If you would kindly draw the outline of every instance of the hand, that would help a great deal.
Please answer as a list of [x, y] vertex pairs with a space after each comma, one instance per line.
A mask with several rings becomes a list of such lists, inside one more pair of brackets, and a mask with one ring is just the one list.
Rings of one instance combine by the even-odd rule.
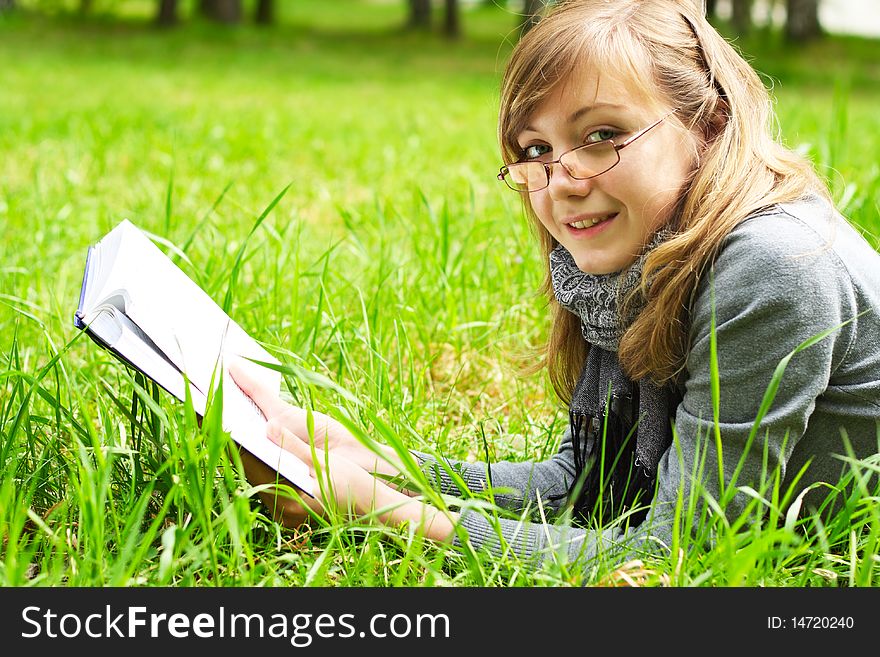
[[312, 480], [312, 490], [316, 496], [316, 503], [325, 510], [334, 512], [350, 517], [362, 516], [372, 512], [378, 500], [380, 504], [390, 503], [399, 493], [391, 489], [385, 484], [355, 463], [336, 452], [322, 449], [316, 445], [312, 448], [307, 439], [296, 435], [280, 424], [273, 424], [269, 426], [267, 435], [272, 441], [293, 454], [309, 467], [309, 475]]
[[312, 448], [305, 440], [292, 434], [288, 429], [279, 425], [273, 425], [268, 434], [269, 438], [308, 465], [313, 489], [323, 507], [351, 517], [358, 517], [377, 512], [378, 520], [387, 525], [413, 523], [418, 531], [435, 540], [447, 541], [452, 538], [455, 519], [458, 515], [445, 512], [414, 499], [387, 485], [356, 464], [337, 454], [316, 447]]
[[[300, 500], [290, 496], [286, 491], [280, 491], [273, 487], [262, 490], [258, 493], [262, 502], [272, 513], [274, 519], [288, 527], [295, 528], [303, 524], [307, 524], [314, 515], [320, 516], [324, 515], [324, 508], [318, 500], [299, 490]], [[275, 483], [278, 476], [277, 472], [244, 449], [240, 447], [239, 452], [246, 478], [256, 486]]]
[[[361, 443], [355, 436], [338, 421], [322, 413], [316, 411], [312, 413], [314, 422], [314, 442], [317, 447], [342, 457], [367, 471], [395, 477], [400, 474], [400, 468], [393, 465], [396, 455], [392, 449], [385, 446], [379, 447], [383, 454], [379, 456]], [[252, 372], [257, 366], [243, 359], [238, 359], [229, 364], [229, 372], [236, 384], [256, 403], [268, 420], [270, 432], [284, 428], [294, 437], [308, 442], [307, 411], [283, 401], [277, 392], [264, 385]]]

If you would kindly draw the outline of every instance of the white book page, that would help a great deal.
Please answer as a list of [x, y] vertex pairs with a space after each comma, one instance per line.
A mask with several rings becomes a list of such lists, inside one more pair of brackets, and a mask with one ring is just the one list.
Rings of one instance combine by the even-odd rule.
[[[179, 399], [184, 401], [186, 396], [185, 381], [177, 369], [158, 354], [143, 340], [138, 330], [129, 319], [115, 308], [108, 307], [98, 312], [89, 325], [89, 330], [130, 363], [135, 364], [156, 383]], [[205, 414], [207, 399], [200, 391], [191, 385], [190, 394], [194, 410], [201, 415]]]
[[[226, 373], [225, 366], [237, 356], [278, 364], [276, 360], [233, 321], [215, 302], [136, 227], [124, 220], [100, 242], [97, 249], [100, 258], [96, 274], [106, 279], [99, 292], [88, 294], [84, 304], [100, 303], [101, 297], [119, 290], [125, 290], [125, 311], [134, 323], [149, 336], [164, 353], [187, 377], [197, 389], [207, 396], [213, 384], [216, 388], [223, 372], [223, 426], [239, 444], [308, 493], [312, 492], [307, 466], [266, 438], [266, 422], [261, 412]], [[254, 368], [254, 374], [273, 390], [280, 390], [281, 374], [267, 368]], [[162, 386], [183, 400], [174, 390], [184, 390], [180, 376], [180, 386]], [[105, 246], [117, 245], [114, 258], [104, 251]], [[85, 318], [86, 324], [92, 319], [87, 311]], [[140, 366], [141, 362], [132, 358], [133, 363]]]

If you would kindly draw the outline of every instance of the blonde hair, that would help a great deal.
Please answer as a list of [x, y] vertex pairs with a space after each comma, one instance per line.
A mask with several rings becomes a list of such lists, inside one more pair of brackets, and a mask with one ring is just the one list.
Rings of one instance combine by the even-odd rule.
[[[502, 82], [498, 130], [503, 159], [508, 164], [520, 157], [516, 138], [539, 103], [583, 64], [640, 88], [655, 100], [676, 109], [675, 118], [702, 138], [699, 161], [668, 223], [674, 236], [651, 252], [644, 265], [641, 292], [647, 298], [645, 307], [620, 340], [619, 361], [632, 380], [648, 377], [660, 384], [676, 379], [684, 367], [688, 346], [689, 311], [700, 277], [714, 258], [721, 242], [739, 222], [761, 207], [791, 201], [811, 191], [828, 196], [827, 190], [808, 161], [782, 146], [777, 140], [770, 96], [755, 71], [705, 19], [694, 0], [575, 0], [561, 3], [528, 32], [513, 51]], [[554, 297], [548, 268], [541, 290], [548, 300], [553, 324], [538, 367], [547, 366], [555, 392], [568, 403], [588, 349], [580, 330], [580, 318], [559, 306]], [[540, 243], [545, 263], [557, 242], [537, 219], [524, 192], [526, 210]]]

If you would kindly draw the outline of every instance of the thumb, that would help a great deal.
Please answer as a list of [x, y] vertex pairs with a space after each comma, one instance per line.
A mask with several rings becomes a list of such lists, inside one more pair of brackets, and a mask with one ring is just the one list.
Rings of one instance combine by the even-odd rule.
[[286, 403], [281, 399], [279, 393], [263, 381], [259, 375], [262, 370], [256, 364], [239, 357], [231, 361], [227, 369], [235, 384], [239, 386], [243, 392], [257, 404], [268, 419], [285, 411], [287, 407]]

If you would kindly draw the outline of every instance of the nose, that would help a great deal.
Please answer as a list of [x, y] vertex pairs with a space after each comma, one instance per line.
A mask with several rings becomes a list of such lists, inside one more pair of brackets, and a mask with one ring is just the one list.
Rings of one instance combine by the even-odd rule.
[[569, 169], [563, 164], [558, 161], [550, 165], [550, 174], [548, 190], [551, 197], [555, 200], [560, 200], [573, 196], [586, 196], [591, 191], [594, 179], [578, 179], [573, 177]]

